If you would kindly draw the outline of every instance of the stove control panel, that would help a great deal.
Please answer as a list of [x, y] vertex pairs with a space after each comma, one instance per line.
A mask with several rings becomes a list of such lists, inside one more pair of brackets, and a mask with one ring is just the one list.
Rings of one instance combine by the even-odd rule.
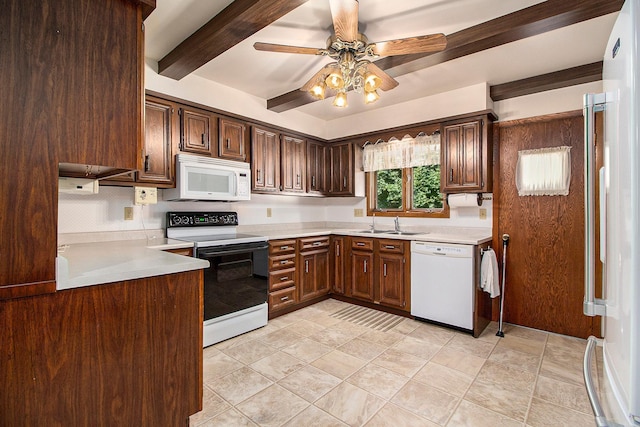
[[167, 212], [167, 227], [187, 227], [210, 226], [238, 226], [238, 216], [236, 212]]

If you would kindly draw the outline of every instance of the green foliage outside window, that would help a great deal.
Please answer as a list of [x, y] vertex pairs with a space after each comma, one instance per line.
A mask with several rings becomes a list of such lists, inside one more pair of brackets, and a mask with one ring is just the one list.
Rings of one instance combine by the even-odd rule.
[[440, 164], [433, 165], [413, 167], [413, 204], [412, 208], [417, 209], [437, 209], [443, 207], [443, 197], [440, 191]]
[[377, 185], [377, 209], [400, 209], [402, 206], [402, 169], [389, 169], [387, 170], [380, 170], [376, 173]]

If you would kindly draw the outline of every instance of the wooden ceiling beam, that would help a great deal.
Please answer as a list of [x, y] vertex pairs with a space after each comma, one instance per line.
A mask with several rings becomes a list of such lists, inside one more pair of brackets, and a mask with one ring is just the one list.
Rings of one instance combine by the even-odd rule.
[[570, 86], [602, 80], [603, 61], [597, 62], [537, 76], [492, 86], [490, 88], [490, 95], [493, 101], [497, 101], [541, 92]]
[[[447, 36], [447, 48], [443, 51], [435, 53], [419, 54], [386, 57], [374, 62], [377, 66], [384, 70], [391, 70], [390, 75], [396, 77], [498, 46], [588, 20], [619, 11], [625, 0], [548, 0], [535, 5], [474, 26], [457, 32]], [[272, 111], [281, 112], [317, 101], [299, 90], [295, 90], [267, 100], [267, 108]]]
[[308, 0], [236, 0], [181, 43], [158, 62], [159, 74], [168, 77], [178, 80], [191, 73], [232, 47], [306, 2]]

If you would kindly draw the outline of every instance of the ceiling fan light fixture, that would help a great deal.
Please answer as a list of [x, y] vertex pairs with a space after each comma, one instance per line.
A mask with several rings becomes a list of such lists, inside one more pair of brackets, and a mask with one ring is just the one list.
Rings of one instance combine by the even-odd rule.
[[364, 88], [366, 92], [373, 92], [377, 90], [380, 86], [381, 84], [381, 80], [378, 76], [373, 73], [368, 72], [365, 76], [364, 84]]
[[373, 91], [365, 91], [365, 102], [366, 104], [370, 104], [375, 102], [379, 99], [379, 95], [376, 90], [371, 90]]
[[339, 108], [343, 108], [348, 106], [346, 92], [342, 91], [338, 92], [334, 99], [333, 104], [334, 106]]
[[344, 80], [340, 72], [336, 71], [335, 71], [330, 74], [327, 77], [325, 81], [326, 85], [330, 88], [336, 90], [344, 88]]
[[315, 98], [321, 100], [325, 98], [325, 91], [327, 86], [325, 82], [321, 79], [309, 90], [309, 93]]

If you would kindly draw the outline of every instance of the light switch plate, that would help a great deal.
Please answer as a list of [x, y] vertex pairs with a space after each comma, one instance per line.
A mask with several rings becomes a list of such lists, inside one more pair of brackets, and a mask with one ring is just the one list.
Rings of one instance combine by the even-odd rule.
[[150, 204], [157, 204], [157, 188], [149, 187], [134, 187], [134, 195], [135, 193], [134, 200], [135, 204], [139, 205]]
[[363, 217], [363, 209], [354, 209], [354, 217]]
[[133, 220], [134, 215], [133, 212], [133, 207], [129, 206], [128, 207], [124, 207], [124, 220]]
[[271, 208], [267, 208], [266, 212], [266, 216], [269, 218], [272, 217], [272, 210]]

